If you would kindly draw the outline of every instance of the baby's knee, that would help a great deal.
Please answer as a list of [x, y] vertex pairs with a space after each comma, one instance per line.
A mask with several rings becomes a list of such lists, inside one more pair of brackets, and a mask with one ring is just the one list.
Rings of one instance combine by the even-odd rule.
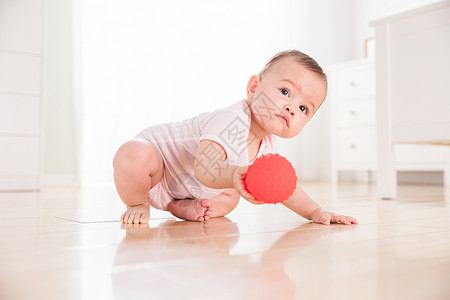
[[124, 144], [119, 148], [114, 157], [113, 161], [113, 165], [114, 169], [122, 169], [131, 167], [142, 166], [149, 166], [152, 161], [152, 155], [151, 150], [148, 145], [139, 142], [133, 141], [129, 141]]

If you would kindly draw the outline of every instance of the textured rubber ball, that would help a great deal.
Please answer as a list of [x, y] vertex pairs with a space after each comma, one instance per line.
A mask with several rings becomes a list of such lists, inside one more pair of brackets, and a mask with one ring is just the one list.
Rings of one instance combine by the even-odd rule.
[[266, 154], [256, 159], [253, 164], [249, 166], [246, 174], [243, 179], [246, 190], [258, 201], [268, 203], [280, 203], [288, 199], [293, 193], [296, 187], [297, 178], [295, 170], [290, 162], [283, 156], [276, 154]]

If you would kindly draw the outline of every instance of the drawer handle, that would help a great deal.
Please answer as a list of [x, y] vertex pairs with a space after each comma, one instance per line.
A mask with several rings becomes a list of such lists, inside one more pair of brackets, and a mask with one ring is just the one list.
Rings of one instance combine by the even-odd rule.
[[352, 149], [356, 149], [356, 144], [350, 144], [350, 148]]
[[355, 116], [356, 115], [356, 111], [352, 110], [350, 111], [350, 115]]
[[352, 81], [350, 82], [350, 86], [355, 87], [356, 86], [356, 82]]

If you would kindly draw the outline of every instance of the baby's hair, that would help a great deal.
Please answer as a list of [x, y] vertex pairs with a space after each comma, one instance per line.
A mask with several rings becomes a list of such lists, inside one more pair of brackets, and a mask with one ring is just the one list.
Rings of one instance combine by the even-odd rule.
[[294, 49], [282, 51], [272, 56], [258, 75], [260, 79], [275, 63], [283, 58], [291, 57], [295, 61], [299, 63], [305, 67], [309, 70], [315, 73], [324, 80], [325, 84], [327, 84], [327, 77], [320, 65], [312, 58], [308, 55]]

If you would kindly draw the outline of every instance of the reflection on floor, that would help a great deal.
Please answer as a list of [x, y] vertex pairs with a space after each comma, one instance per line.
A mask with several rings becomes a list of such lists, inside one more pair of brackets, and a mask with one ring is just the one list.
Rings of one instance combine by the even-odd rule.
[[150, 223], [143, 225], [123, 225], [118, 221], [123, 207], [112, 187], [50, 189], [37, 193], [0, 193], [0, 299], [284, 299], [450, 299], [450, 190], [437, 186], [400, 186], [398, 200], [378, 200], [373, 186], [361, 184], [328, 185], [311, 183], [303, 185], [307, 192], [325, 208], [342, 214], [354, 216], [361, 222], [357, 225], [317, 225], [297, 216], [281, 205], [254, 206], [243, 200], [227, 218], [218, 218], [202, 223], [180, 221], [166, 212], [152, 210]]

